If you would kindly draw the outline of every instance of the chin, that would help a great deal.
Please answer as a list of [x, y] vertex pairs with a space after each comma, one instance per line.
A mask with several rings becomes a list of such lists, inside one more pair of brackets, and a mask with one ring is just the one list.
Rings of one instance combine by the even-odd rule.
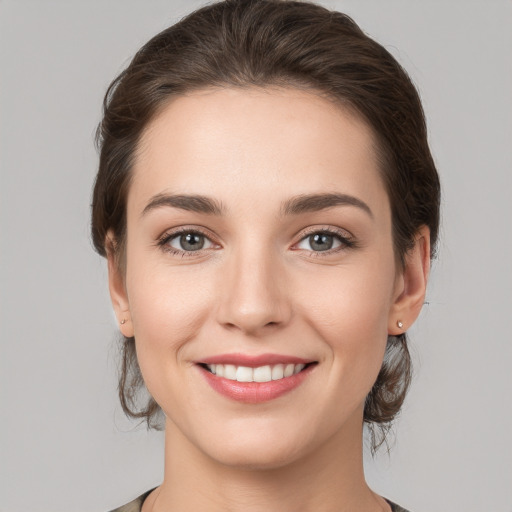
[[213, 460], [223, 465], [235, 468], [250, 470], [266, 470], [277, 469], [287, 465], [302, 457], [308, 450], [310, 435], [306, 432], [302, 432], [298, 429], [292, 430], [288, 424], [285, 429], [269, 425], [262, 425], [235, 429], [222, 429], [223, 432], [215, 432], [216, 429], [212, 429], [208, 432], [208, 436], [197, 443], [204, 453]]
[[220, 450], [213, 453], [210, 449], [210, 456], [216, 460], [220, 464], [241, 470], [254, 471], [266, 471], [278, 469], [288, 465], [300, 458], [301, 454], [297, 447], [287, 446], [266, 445], [262, 446], [263, 443], [254, 443], [254, 445], [248, 445], [242, 446], [238, 443], [227, 450]]

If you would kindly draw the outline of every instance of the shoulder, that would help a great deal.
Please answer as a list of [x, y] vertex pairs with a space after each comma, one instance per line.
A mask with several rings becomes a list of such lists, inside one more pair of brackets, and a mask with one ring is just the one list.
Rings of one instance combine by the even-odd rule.
[[388, 503], [391, 507], [392, 512], [409, 512], [409, 511], [385, 498]]
[[109, 512], [140, 512], [143, 504], [148, 495], [152, 492], [153, 489], [151, 489], [141, 495], [132, 501]]

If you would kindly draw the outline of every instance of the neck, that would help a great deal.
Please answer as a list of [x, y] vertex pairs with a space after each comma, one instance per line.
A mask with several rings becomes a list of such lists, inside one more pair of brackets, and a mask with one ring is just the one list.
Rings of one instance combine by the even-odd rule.
[[163, 485], [145, 502], [143, 511], [160, 512], [190, 510], [206, 512], [223, 512], [230, 511], [259, 512], [263, 510], [267, 512], [346, 512], [356, 510], [365, 510], [373, 512], [390, 510], [384, 500], [372, 492], [365, 482], [362, 455], [362, 424], [347, 425], [347, 431], [335, 433], [324, 445], [299, 459], [286, 464], [267, 468], [229, 466], [215, 460], [192, 444], [171, 421], [166, 421], [165, 472]]

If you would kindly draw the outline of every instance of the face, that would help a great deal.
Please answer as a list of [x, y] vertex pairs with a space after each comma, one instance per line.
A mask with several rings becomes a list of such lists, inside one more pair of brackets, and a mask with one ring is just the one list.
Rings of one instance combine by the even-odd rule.
[[127, 203], [126, 266], [122, 274], [111, 266], [111, 291], [117, 314], [128, 320], [121, 327], [126, 336], [135, 336], [139, 362], [147, 387], [167, 415], [167, 426], [193, 450], [225, 464], [258, 467], [276, 467], [307, 456], [328, 443], [352, 442], [361, 434], [364, 402], [381, 368], [388, 333], [393, 332], [404, 291], [404, 274], [396, 268], [392, 240], [390, 204], [378, 169], [372, 133], [362, 120], [314, 93], [289, 89], [226, 89], [202, 91], [173, 99], [147, 127], [139, 147]]

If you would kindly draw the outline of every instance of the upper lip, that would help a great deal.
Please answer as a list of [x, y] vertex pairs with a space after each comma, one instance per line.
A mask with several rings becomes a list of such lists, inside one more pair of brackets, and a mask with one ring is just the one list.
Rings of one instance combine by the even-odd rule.
[[252, 355], [237, 353], [231, 353], [229, 354], [222, 354], [209, 357], [196, 361], [197, 364], [204, 364], [208, 365], [215, 364], [230, 364], [236, 366], [252, 367], [254, 368], [268, 365], [285, 364], [307, 364], [315, 361], [289, 355], [275, 354], [270, 353], [257, 355]]

